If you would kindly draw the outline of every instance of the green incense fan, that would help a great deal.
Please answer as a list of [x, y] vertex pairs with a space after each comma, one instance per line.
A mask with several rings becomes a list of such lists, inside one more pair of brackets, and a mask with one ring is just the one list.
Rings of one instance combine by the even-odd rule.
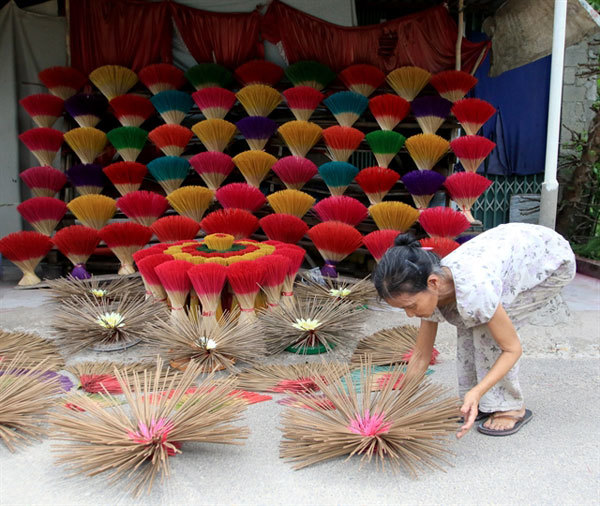
[[185, 76], [197, 91], [208, 87], [227, 87], [232, 80], [232, 73], [226, 68], [218, 64], [212, 63], [201, 63], [192, 67], [185, 72]]
[[134, 162], [145, 145], [148, 136], [148, 132], [138, 127], [120, 127], [112, 130], [107, 133], [107, 136], [110, 142], [125, 161]]
[[301, 61], [288, 66], [285, 70], [285, 74], [294, 86], [309, 86], [320, 91], [324, 88], [336, 78], [336, 74], [326, 65], [313, 61]]
[[406, 138], [401, 134], [397, 132], [389, 130], [379, 130], [368, 133], [365, 138], [371, 149], [380, 167], [387, 168], [392, 160], [404, 145]]

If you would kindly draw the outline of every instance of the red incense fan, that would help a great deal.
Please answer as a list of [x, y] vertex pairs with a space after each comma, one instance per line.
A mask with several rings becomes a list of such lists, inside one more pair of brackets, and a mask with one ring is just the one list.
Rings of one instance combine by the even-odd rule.
[[172, 124], [165, 124], [153, 129], [148, 135], [151, 141], [167, 156], [179, 156], [183, 153], [193, 134], [191, 130], [180, 125]]
[[152, 225], [168, 208], [169, 204], [167, 200], [164, 196], [153, 192], [138, 190], [127, 194], [117, 199], [117, 206], [128, 218], [141, 225], [148, 227]]
[[201, 227], [206, 234], [223, 233], [232, 235], [237, 240], [250, 237], [259, 228], [258, 220], [252, 213], [242, 209], [230, 208], [218, 210], [208, 214], [201, 222]]
[[219, 87], [208, 87], [197, 91], [192, 94], [193, 99], [204, 116], [208, 119], [223, 119], [233, 106], [236, 100], [235, 92]]
[[62, 115], [64, 104], [64, 100], [52, 94], [33, 94], [18, 101], [21, 105], [31, 117], [38, 127], [52, 127], [56, 120]]
[[159, 253], [155, 253], [142, 258], [138, 258], [137, 254], [148, 251], [146, 250], [141, 250], [133, 254], [134, 259], [146, 288], [146, 294], [152, 297], [159, 302], [165, 302], [167, 299], [167, 294], [158, 276], [155, 271], [155, 267], [161, 264], [172, 260], [171, 256]]
[[331, 221], [337, 221], [345, 223], [354, 227], [367, 218], [368, 214], [367, 208], [360, 202], [352, 197], [344, 196], [331, 196], [320, 201], [312, 208], [322, 222]]
[[192, 266], [187, 272], [193, 287], [200, 301], [202, 308], [202, 318], [212, 320], [213, 324], [217, 324], [216, 315], [221, 299], [222, 292], [224, 288], [227, 277], [227, 267], [216, 263], [208, 262]]
[[393, 246], [395, 240], [399, 233], [397, 230], [384, 229], [382, 230], [377, 230], [368, 234], [363, 237], [363, 243], [377, 262], [379, 262], [387, 250]]
[[272, 310], [278, 307], [281, 297], [282, 288], [287, 276], [291, 261], [286, 255], [280, 255], [276, 253], [259, 259], [258, 261], [262, 263], [264, 268], [264, 272], [261, 282], [261, 287], [266, 296], [268, 309]]
[[382, 130], [392, 130], [406, 117], [410, 110], [410, 103], [398, 95], [390, 94], [384, 94], [374, 97], [369, 100], [369, 108], [375, 119]]
[[74, 267], [70, 275], [77, 279], [89, 279], [91, 276], [85, 267], [85, 263], [94, 252], [100, 240], [98, 233], [95, 229], [80, 225], [72, 225], [58, 230], [52, 239], [54, 244], [60, 251], [64, 255], [71, 261]]
[[326, 96], [318, 90], [310, 86], [296, 86], [283, 91], [282, 93], [287, 103], [295, 118], [300, 121], [308, 121], [315, 110]]
[[478, 223], [471, 213], [471, 207], [480, 196], [488, 189], [493, 182], [478, 174], [467, 172], [463, 172], [449, 175], [444, 184], [449, 193], [451, 198], [458, 204], [466, 218], [472, 223]]
[[125, 94], [112, 99], [109, 103], [115, 116], [123, 126], [129, 126], [138, 127], [151, 116], [155, 113], [155, 108], [150, 100], [141, 96], [133, 94]]
[[41, 280], [35, 273], [35, 269], [40, 262], [52, 248], [52, 242], [48, 236], [32, 231], [22, 231], [9, 234], [0, 240], [0, 254], [12, 262], [22, 271], [23, 276], [17, 285], [22, 286], [30, 286], [41, 282]]
[[177, 318], [186, 319], [185, 308], [186, 300], [191, 289], [191, 282], [187, 273], [194, 264], [181, 260], [170, 260], [156, 266], [154, 270], [168, 296], [171, 307], [171, 317]]
[[149, 89], [152, 94], [157, 94], [163, 91], [170, 90], [177, 90], [181, 88], [186, 84], [186, 80], [183, 71], [170, 64], [163, 63], [159, 63], [146, 66], [139, 71], [138, 76], [141, 82]]
[[308, 232], [309, 237], [325, 261], [325, 265], [320, 269], [323, 276], [335, 278], [337, 277], [336, 265], [356, 250], [362, 243], [362, 235], [353, 227], [344, 223], [335, 221], [328, 221], [314, 226]]
[[350, 90], [365, 96], [366, 97], [370, 96], [376, 89], [384, 83], [385, 79], [385, 74], [379, 69], [373, 65], [361, 64], [357, 64], [348, 67], [339, 73], [339, 78], [346, 86]]
[[190, 240], [195, 238], [200, 228], [200, 224], [194, 220], [184, 216], [173, 215], [163, 217], [155, 221], [150, 227], [161, 243], [170, 242], [175, 242], [183, 240]]
[[245, 86], [255, 84], [260, 84], [274, 86], [280, 81], [283, 76], [284, 71], [279, 65], [263, 60], [252, 60], [241, 65], [234, 71], [234, 76], [242, 86]]
[[439, 237], [454, 238], [466, 231], [471, 226], [468, 220], [463, 214], [448, 207], [441, 206], [424, 209], [419, 216], [419, 223], [431, 238]]
[[117, 162], [107, 166], [102, 169], [104, 173], [109, 179], [122, 196], [135, 191], [139, 190], [144, 178], [148, 172], [147, 167], [143, 164], [136, 162], [125, 162]]
[[266, 199], [262, 192], [258, 189], [245, 183], [231, 183], [218, 189], [215, 194], [216, 198], [223, 208], [237, 208], [246, 210], [252, 213], [257, 211], [265, 204]]
[[36, 231], [45, 235], [50, 236], [67, 211], [67, 206], [64, 201], [50, 197], [34, 197], [23, 202], [17, 206], [17, 210], [26, 221], [31, 224]]
[[467, 135], [476, 135], [482, 126], [495, 114], [496, 110], [491, 104], [483, 100], [475, 98], [465, 98], [454, 103], [451, 111], [464, 128]]
[[77, 93], [87, 82], [87, 77], [73, 67], [67, 67], [55, 66], [43, 70], [39, 72], [38, 77], [40, 80], [52, 94], [65, 100]]
[[218, 189], [222, 183], [232, 171], [235, 167], [234, 163], [229, 155], [215, 151], [206, 151], [193, 156], [189, 161], [196, 172], [201, 176], [208, 188], [214, 191]]
[[286, 243], [296, 244], [302, 239], [308, 230], [308, 225], [301, 219], [295, 216], [288, 214], [275, 213], [266, 216], [260, 219], [259, 223], [269, 240], [280, 241]]
[[117, 274], [122, 275], [133, 274], [135, 271], [132, 254], [141, 249], [149, 242], [152, 236], [152, 230], [137, 223], [127, 222], [117, 222], [105, 226], [99, 232], [100, 237], [119, 260], [122, 264]]
[[451, 239], [443, 237], [438, 237], [434, 238], [425, 238], [420, 240], [421, 245], [426, 248], [430, 248], [441, 258], [445, 257], [460, 246], [459, 243]]
[[32, 167], [20, 173], [20, 177], [30, 190], [35, 197], [52, 197], [61, 190], [67, 181], [66, 175], [59, 170], [49, 166], [41, 166], [37, 167]]
[[355, 177], [356, 181], [367, 196], [371, 204], [382, 203], [383, 199], [400, 178], [399, 174], [393, 170], [388, 168], [380, 167], [375, 166], [363, 169]]
[[494, 142], [484, 137], [473, 135], [469, 135], [455, 138], [450, 144], [451, 149], [458, 158], [466, 172], [471, 172], [475, 173], [480, 165], [496, 146]]
[[330, 160], [337, 161], [347, 162], [351, 155], [359, 146], [365, 136], [363, 132], [352, 127], [336, 126], [332, 126], [322, 131], [322, 135], [328, 151]]
[[455, 102], [463, 98], [477, 83], [477, 78], [464, 71], [451, 70], [441, 72], [432, 76], [430, 80], [431, 85], [435, 88], [442, 97], [452, 102]]
[[238, 321], [238, 325], [245, 325], [255, 320], [255, 304], [256, 298], [260, 290], [260, 283], [262, 282], [264, 274], [264, 263], [256, 261], [241, 261], [232, 264], [227, 267], [227, 278], [236, 297], [241, 313]]
[[282, 181], [285, 185], [287, 189], [292, 189], [299, 190], [312, 178], [317, 174], [318, 170], [316, 165], [311, 161], [306, 158], [294, 156], [288, 156], [280, 159], [271, 167], [273, 171]]
[[304, 249], [298, 246], [290, 244], [286, 244], [283, 248], [278, 246], [276, 250], [277, 254], [287, 256], [290, 261], [288, 267], [288, 271], [282, 289], [282, 301], [292, 302], [293, 290], [296, 278], [304, 260], [306, 253]]
[[57, 130], [50, 128], [35, 128], [19, 134], [19, 139], [23, 142], [36, 158], [41, 165], [51, 166], [54, 159], [63, 142], [63, 133]]

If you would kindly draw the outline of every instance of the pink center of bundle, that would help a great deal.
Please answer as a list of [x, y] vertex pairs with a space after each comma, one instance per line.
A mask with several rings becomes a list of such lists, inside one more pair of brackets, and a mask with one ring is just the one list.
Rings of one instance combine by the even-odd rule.
[[319, 388], [312, 378], [308, 377], [304, 377], [293, 380], [283, 380], [278, 383], [272, 390], [275, 392], [303, 392], [318, 391]]
[[352, 432], [367, 437], [374, 437], [388, 432], [391, 426], [391, 422], [384, 423], [385, 414], [384, 413], [371, 415], [368, 409], [363, 416], [357, 414], [353, 420], [352, 420], [347, 428]]
[[174, 442], [170, 443], [167, 442], [168, 434], [174, 427], [173, 422], [168, 420], [165, 418], [161, 418], [157, 420], [152, 419], [150, 425], [146, 425], [140, 421], [138, 424], [139, 431], [135, 432], [128, 432], [128, 437], [136, 443], [143, 445], [159, 445], [167, 451], [167, 455], [171, 456], [175, 455], [178, 444]]

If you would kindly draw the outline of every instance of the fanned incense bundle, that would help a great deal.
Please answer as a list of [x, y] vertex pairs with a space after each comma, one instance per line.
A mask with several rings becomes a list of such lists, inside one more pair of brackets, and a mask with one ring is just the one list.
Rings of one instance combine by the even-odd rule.
[[331, 161], [321, 165], [318, 169], [319, 174], [325, 182], [331, 194], [335, 196], [343, 195], [344, 192], [359, 172], [355, 166], [346, 162]]
[[286, 350], [301, 354], [315, 354], [328, 352], [339, 345], [343, 345], [348, 342], [350, 336], [359, 331], [363, 321], [363, 314], [356, 312], [354, 304], [345, 302], [335, 299], [324, 302], [315, 298], [311, 300], [295, 300], [288, 304], [283, 304], [273, 310], [261, 312], [259, 316], [259, 326], [269, 353], [274, 354]]
[[320, 126], [314, 123], [306, 121], [297, 121], [299, 120], [285, 123], [279, 127], [278, 132], [286, 144], [292, 155], [300, 157], [304, 157], [316, 143], [321, 138], [322, 130]]
[[278, 176], [288, 189], [300, 190], [307, 182], [317, 174], [317, 166], [311, 161], [306, 158], [294, 156], [288, 156], [280, 159], [272, 166], [272, 170]]
[[251, 322], [253, 324], [256, 318], [255, 309], [255, 304], [257, 296], [260, 290], [260, 284], [263, 278], [265, 268], [263, 262], [251, 261], [240, 261], [227, 266], [227, 279], [234, 293], [240, 309], [240, 315], [238, 321], [239, 328], [247, 328]]
[[[52, 420], [56, 429], [56, 439], [69, 442], [56, 447], [60, 453], [58, 462], [83, 475], [92, 476], [108, 470], [111, 482], [121, 478], [128, 490], [138, 498], [145, 490], [149, 493], [155, 481], [170, 476], [169, 458], [181, 452], [183, 442], [238, 444], [249, 435], [247, 428], [231, 423], [238, 421], [246, 407], [245, 401], [232, 397], [235, 379], [227, 378], [218, 381], [212, 376], [207, 377], [197, 387], [195, 383], [201, 370], [201, 364], [190, 362], [184, 373], [173, 375], [168, 369], [163, 373], [163, 363], [159, 358], [155, 371], [133, 372], [129, 377], [115, 369], [114, 373], [123, 391], [128, 407], [127, 412], [119, 407], [114, 410], [107, 410], [99, 403], [83, 395], [71, 398], [72, 404], [82, 407], [83, 412], [62, 407]], [[118, 400], [109, 394], [104, 394], [108, 401], [118, 406]]]
[[384, 198], [396, 183], [400, 177], [396, 171], [383, 167], [369, 167], [362, 170], [354, 177], [356, 181], [367, 196], [371, 204], [376, 204], [382, 202]]
[[142, 278], [146, 291], [146, 298], [150, 298], [159, 303], [163, 303], [167, 301], [167, 293], [163, 287], [160, 279], [155, 271], [155, 267], [172, 259], [172, 257], [164, 254], [157, 253], [140, 258], [140, 254], [142, 251], [146, 252], [148, 249], [144, 250], [141, 250], [133, 254], [133, 257]]
[[9, 234], [0, 240], [0, 254], [12, 262], [22, 271], [23, 276], [17, 285], [22, 286], [32, 286], [42, 281], [35, 273], [35, 269], [52, 247], [52, 243], [49, 237], [38, 232], [30, 231], [22, 231]]
[[388, 249], [393, 246], [395, 240], [399, 233], [397, 230], [382, 229], [374, 231], [368, 234], [363, 237], [363, 243], [378, 263]]
[[167, 199], [172, 208], [179, 214], [199, 222], [201, 221], [204, 214], [214, 199], [214, 195], [213, 191], [207, 188], [199, 186], [184, 186], [170, 193], [167, 197]]
[[287, 276], [291, 261], [286, 255], [280, 255], [276, 252], [274, 254], [259, 258], [258, 261], [263, 263], [264, 267], [264, 273], [260, 285], [265, 296], [268, 310], [272, 310], [278, 307], [281, 299], [282, 288]]
[[412, 136], [407, 139], [405, 145], [411, 157], [419, 170], [431, 170], [440, 159], [447, 153], [449, 146], [449, 142], [445, 139], [434, 134], [418, 134]]
[[306, 250], [293, 244], [286, 244], [276, 248], [277, 254], [287, 256], [289, 260], [288, 271], [287, 275], [283, 284], [281, 296], [282, 296], [282, 302], [287, 304], [293, 301], [294, 294], [294, 286], [297, 275], [303, 263], [306, 254]]
[[153, 223], [150, 227], [161, 243], [175, 242], [183, 240], [190, 240], [195, 238], [200, 228], [200, 224], [193, 219], [183, 216], [172, 215], [160, 218]]
[[169, 208], [169, 203], [165, 197], [154, 192], [140, 190], [128, 193], [117, 199], [117, 206], [129, 219], [143, 226], [148, 227], [158, 219]]
[[141, 363], [137, 364], [128, 363], [128, 364], [102, 361], [104, 362], [88, 361], [90, 362], [78, 362], [65, 369], [79, 380], [81, 389], [85, 392], [89, 394], [107, 393], [112, 394], [123, 394], [122, 389], [114, 373], [115, 368], [121, 370], [125, 377], [134, 370], [142, 371], [150, 365]]
[[209, 119], [198, 122], [192, 126], [192, 131], [200, 140], [204, 145], [208, 151], [214, 151], [223, 152], [234, 136], [237, 130], [234, 124], [222, 119]]
[[324, 302], [335, 300], [350, 302], [361, 308], [370, 307], [377, 305], [378, 294], [371, 280], [368, 276], [357, 281], [341, 281], [328, 278], [314, 279], [308, 275], [303, 275], [300, 280], [295, 286], [295, 293], [299, 299], [318, 299]]
[[371, 335], [360, 340], [351, 359], [351, 365], [355, 367], [361, 367], [369, 359], [373, 365], [391, 365], [406, 362], [405, 355], [413, 350], [416, 343], [418, 328], [411, 325], [405, 325], [386, 329], [378, 331]]
[[446, 238], [454, 238], [466, 231], [470, 227], [470, 223], [463, 214], [448, 207], [443, 206], [439, 206], [423, 210], [418, 218], [420, 224], [430, 237], [435, 238], [439, 237]]
[[89, 127], [81, 127], [70, 130], [64, 134], [64, 139], [79, 158], [82, 163], [89, 164], [93, 163], [96, 158], [101, 154], [105, 147], [107, 142], [107, 134], [95, 128]]
[[386, 78], [387, 82], [400, 97], [408, 101], [412, 101], [429, 82], [431, 78], [431, 73], [424, 69], [413, 66], [405, 66], [396, 69], [388, 74]]
[[118, 272], [119, 275], [126, 275], [135, 273], [133, 262], [132, 254], [141, 249], [149, 242], [152, 236], [152, 230], [137, 223], [127, 222], [119, 222], [107, 225], [99, 231], [99, 236], [120, 261], [121, 266]]
[[147, 164], [148, 170], [164, 190], [167, 195], [179, 188], [190, 171], [190, 164], [186, 159], [172, 156], [165, 156], [153, 160]]
[[231, 173], [235, 166], [230, 156], [220, 152], [212, 151], [208, 151], [192, 156], [189, 161], [194, 169], [201, 177], [209, 189], [216, 191], [227, 177]]
[[376, 159], [379, 166], [387, 168], [392, 160], [404, 145], [406, 140], [404, 136], [396, 132], [388, 130], [379, 130], [368, 133], [365, 137]]
[[364, 133], [351, 127], [339, 126], [332, 126], [322, 131], [322, 135], [329, 154], [329, 158], [333, 161], [338, 161], [347, 162], [351, 155], [359, 146], [365, 136]]
[[258, 220], [254, 215], [243, 209], [229, 208], [227, 209], [221, 209], [210, 213], [200, 221], [202, 230], [207, 234], [223, 233], [232, 235], [237, 240], [247, 238], [254, 234], [259, 227]]
[[70, 182], [77, 190], [80, 195], [84, 195], [97, 194], [101, 193], [107, 181], [101, 165], [97, 164], [75, 164], [67, 171], [67, 175]]
[[323, 64], [313, 61], [300, 61], [288, 66], [284, 71], [287, 78], [291, 81], [294, 86], [310, 86], [320, 91], [324, 88], [336, 78], [335, 74], [330, 68]]
[[118, 96], [127, 93], [138, 81], [137, 75], [131, 70], [122, 66], [116, 65], [105, 65], [96, 69], [89, 74], [89, 79], [102, 93], [109, 101]]
[[315, 203], [315, 198], [310, 195], [298, 190], [285, 189], [271, 194], [266, 197], [270, 205], [276, 213], [287, 214], [302, 218]]
[[167, 294], [171, 308], [171, 317], [175, 319], [187, 319], [185, 308], [186, 300], [191, 289], [191, 283], [186, 272], [193, 266], [190, 262], [179, 260], [170, 260], [155, 266], [154, 270]]
[[57, 130], [50, 128], [35, 128], [19, 134], [19, 138], [32, 153], [41, 165], [46, 165], [51, 166], [54, 159], [63, 142], [63, 133]]
[[369, 207], [369, 212], [371, 216], [380, 230], [386, 229], [397, 230], [401, 232], [405, 232], [416, 222], [419, 217], [419, 211], [416, 209], [402, 202], [390, 201], [373, 205]]
[[182, 71], [173, 65], [164, 63], [159, 63], [146, 66], [139, 71], [138, 76], [141, 82], [149, 89], [152, 94], [157, 94], [164, 91], [171, 90], [177, 90], [183, 87], [186, 82], [185, 77]]
[[290, 214], [275, 213], [265, 216], [259, 220], [260, 226], [267, 236], [269, 240], [280, 241], [286, 243], [296, 244], [305, 235], [308, 230], [308, 225], [302, 219]]
[[206, 119], [223, 119], [232, 108], [236, 101], [235, 93], [224, 88], [218, 87], [207, 87], [193, 93], [192, 98]]
[[308, 121], [317, 107], [326, 96], [318, 90], [310, 86], [295, 86], [282, 92], [288, 106], [296, 119], [300, 121]]
[[191, 130], [180, 125], [170, 124], [166, 124], [153, 129], [148, 135], [151, 141], [167, 156], [181, 156], [190, 140], [193, 134]]
[[368, 97], [380, 86], [385, 82], [385, 74], [379, 69], [372, 65], [360, 64], [356, 64], [348, 67], [341, 71], [338, 76], [347, 88], [352, 91]]
[[197, 295], [200, 301], [202, 308], [201, 316], [206, 327], [214, 327], [217, 323], [216, 315], [221, 301], [221, 297], [227, 278], [227, 267], [219, 264], [206, 262], [201, 264], [195, 265], [188, 270], [188, 276]]
[[368, 217], [368, 210], [361, 202], [351, 197], [345, 196], [332, 196], [319, 201], [313, 208], [314, 211], [322, 222], [329, 221], [339, 221], [355, 227]]
[[487, 138], [475, 135], [469, 135], [455, 138], [450, 144], [451, 149], [460, 161], [465, 171], [475, 173], [483, 161], [491, 152], [495, 148], [496, 144]]
[[153, 96], [150, 100], [155, 109], [156, 109], [167, 124], [180, 124], [192, 107], [193, 105], [193, 101], [189, 94], [178, 90], [165, 90]]
[[64, 100], [67, 99], [79, 91], [87, 82], [87, 77], [83, 75], [80, 71], [72, 67], [56, 66], [41, 70], [38, 75], [39, 79], [53, 95], [57, 96]]
[[451, 110], [464, 129], [467, 135], [476, 135], [482, 126], [495, 114], [496, 110], [492, 105], [484, 100], [473, 98], [465, 98], [455, 102]]
[[450, 114], [450, 110], [452, 106], [451, 102], [439, 96], [424, 96], [413, 100], [411, 104], [412, 111], [423, 133], [428, 134], [435, 134], [439, 128]]
[[32, 167], [25, 170], [18, 175], [27, 186], [35, 197], [52, 197], [61, 190], [67, 181], [65, 174], [59, 170], [49, 166], [41, 166], [37, 167]]
[[129, 296], [143, 294], [143, 286], [138, 278], [119, 278], [108, 281], [103, 281], [93, 277], [89, 279], [78, 279], [72, 276], [45, 281], [49, 288], [50, 296], [57, 302], [61, 302], [65, 299], [69, 299], [75, 297], [88, 297], [99, 302], [104, 300], [109, 304], [113, 303], [124, 297], [125, 295]]
[[[440, 468], [438, 461], [447, 463], [446, 456], [451, 453], [447, 446], [450, 435], [455, 433], [457, 425], [459, 400], [448, 396], [448, 390], [425, 381], [422, 375], [404, 383], [400, 391], [393, 390], [402, 377], [402, 370], [399, 366], [390, 373], [389, 379], [379, 392], [369, 394], [378, 387], [371, 362], [367, 361], [361, 368], [359, 384], [354, 385], [349, 367], [345, 365], [342, 379], [337, 369], [326, 371], [320, 376], [315, 377], [314, 381], [323, 394], [321, 399], [302, 393], [290, 393], [297, 406], [287, 407], [283, 414], [283, 438], [280, 448], [280, 457], [294, 465], [294, 469], [300, 469], [316, 463], [343, 456], [362, 455], [362, 462], [374, 459], [383, 467], [387, 465], [394, 471], [404, 468], [416, 477], [423, 470]], [[327, 403], [331, 403], [338, 409], [332, 410]]]
[[103, 95], [96, 93], [91, 94], [83, 93], [78, 93], [65, 101], [64, 105], [65, 109], [69, 114], [77, 123], [81, 127], [94, 127], [98, 124], [108, 108], [108, 102]]
[[132, 161], [125, 161], [123, 162], [117, 162], [109, 165], [103, 169], [104, 173], [122, 196], [138, 190], [148, 172], [147, 167], [143, 164]]
[[18, 445], [41, 439], [47, 432], [43, 426], [47, 412], [55, 405], [55, 397], [61, 393], [60, 384], [56, 376], [50, 371], [49, 362], [42, 360], [34, 368], [30, 368], [30, 361], [24, 354], [20, 354], [11, 359], [6, 358], [0, 362], [0, 425], [0, 438], [11, 452], [15, 451]]
[[244, 87], [236, 93], [236, 97], [243, 107], [249, 116], [259, 116], [266, 117], [281, 103], [282, 99], [281, 94], [276, 90], [270, 86], [259, 84], [253, 84]]
[[460, 246], [460, 244], [452, 239], [446, 238], [436, 237], [438, 238], [425, 238], [420, 240], [421, 246], [425, 248], [430, 248], [441, 258], [442, 258], [449, 254]]
[[64, 201], [51, 197], [36, 197], [26, 200], [17, 206], [17, 211], [36, 231], [48, 236], [51, 236], [58, 223], [62, 220], [67, 211], [67, 206]]
[[264, 179], [277, 160], [277, 158], [270, 154], [262, 151], [251, 150], [237, 154], [232, 160], [244, 177], [247, 183], [258, 188], [263, 179]]
[[351, 127], [359, 118], [368, 106], [368, 99], [364, 96], [358, 93], [351, 91], [336, 92], [328, 97], [322, 102], [327, 106], [341, 126]]
[[0, 330], [0, 363], [5, 365], [20, 355], [24, 358], [26, 369], [34, 369], [40, 362], [44, 361], [43, 366], [55, 371], [61, 370], [64, 366], [64, 362], [54, 342], [50, 340], [42, 338], [36, 334], [27, 332]]
[[251, 150], [262, 150], [270, 138], [275, 133], [278, 124], [268, 118], [259, 116], [251, 116], [242, 119], [236, 123], [238, 129], [244, 137], [248, 145]]
[[241, 65], [235, 70], [234, 75], [238, 82], [244, 86], [255, 84], [260, 84], [274, 86], [280, 81], [283, 76], [284, 72], [280, 66], [268, 61], [262, 60], [251, 60]]
[[455, 102], [463, 98], [477, 83], [477, 78], [464, 71], [451, 70], [441, 72], [432, 76], [430, 81], [432, 86], [436, 89], [441, 96], [452, 102]]
[[185, 76], [196, 90], [200, 90], [209, 87], [221, 87], [225, 88], [232, 81], [232, 75], [230, 71], [223, 66], [213, 63], [201, 63], [190, 68], [185, 72]]
[[155, 113], [155, 109], [153, 103], [145, 97], [133, 94], [127, 94], [118, 96], [110, 100], [110, 105], [115, 116], [123, 126], [132, 127], [138, 127]]
[[325, 261], [325, 265], [320, 269], [323, 276], [335, 278], [337, 277], [336, 265], [356, 250], [362, 243], [362, 236], [355, 228], [342, 222], [328, 221], [314, 226], [308, 231], [308, 235], [311, 240]]
[[99, 230], [113, 217], [116, 211], [116, 201], [109, 197], [102, 195], [96, 195], [92, 194], [79, 196], [72, 200], [67, 205], [68, 209], [74, 214], [76, 218], [86, 226], [94, 229]]
[[252, 213], [256, 212], [265, 204], [266, 200], [262, 192], [256, 187], [243, 183], [231, 183], [218, 189], [214, 195], [223, 208], [235, 208], [244, 209]]
[[374, 97], [369, 100], [369, 109], [382, 130], [392, 130], [406, 117], [410, 110], [410, 103], [406, 100], [399, 96], [391, 94], [384, 94]]
[[85, 263], [94, 252], [100, 240], [97, 230], [81, 225], [71, 225], [56, 232], [52, 240], [54, 244], [72, 263], [74, 267], [70, 275], [77, 279], [89, 279], [91, 276], [85, 267]]
[[409, 172], [403, 176], [402, 181], [411, 195], [416, 206], [420, 210], [426, 209], [434, 195], [442, 186], [445, 180], [444, 176], [432, 170], [418, 170]]
[[50, 128], [62, 114], [64, 105], [64, 101], [60, 98], [51, 94], [35, 94], [22, 98], [19, 102], [38, 127], [45, 127]]
[[477, 222], [471, 213], [471, 208], [475, 202], [490, 186], [493, 182], [478, 174], [466, 172], [454, 173], [447, 178], [444, 184], [449, 193], [452, 200], [457, 203], [463, 213], [470, 223], [475, 223]]
[[110, 142], [118, 152], [123, 159], [123, 160], [132, 162], [136, 160], [144, 146], [148, 137], [148, 132], [138, 127], [121, 127], [111, 130], [106, 134]]

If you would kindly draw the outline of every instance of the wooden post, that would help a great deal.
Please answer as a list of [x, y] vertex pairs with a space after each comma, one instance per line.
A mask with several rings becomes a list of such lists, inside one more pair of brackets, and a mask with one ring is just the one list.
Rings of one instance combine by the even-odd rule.
[[459, 0], [458, 5], [458, 29], [456, 45], [455, 64], [455, 70], [461, 70], [462, 63], [461, 59], [462, 39], [464, 35], [464, 12], [463, 14], [464, 6], [464, 0]]

